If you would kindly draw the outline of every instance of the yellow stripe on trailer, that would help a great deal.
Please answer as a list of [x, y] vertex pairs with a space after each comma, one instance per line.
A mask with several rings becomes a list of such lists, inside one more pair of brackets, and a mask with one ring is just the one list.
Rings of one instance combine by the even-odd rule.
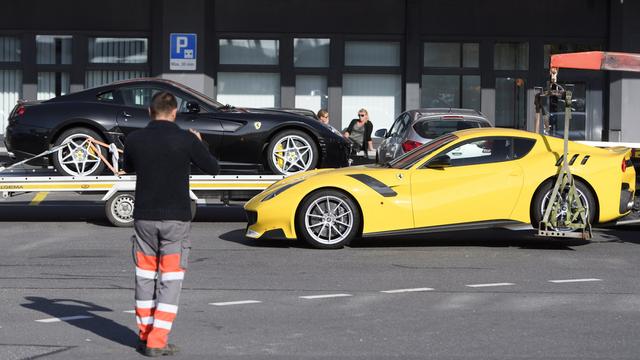
[[29, 205], [32, 206], [36, 206], [38, 205], [47, 197], [48, 193], [49, 192], [38, 192], [34, 197], [30, 203]]
[[74, 191], [93, 190], [106, 190], [111, 189], [114, 185], [113, 183], [109, 184], [61, 184], [27, 183], [18, 183], [14, 184], [6, 184], [0, 185], [0, 191], [35, 191], [58, 190], [70, 190]]

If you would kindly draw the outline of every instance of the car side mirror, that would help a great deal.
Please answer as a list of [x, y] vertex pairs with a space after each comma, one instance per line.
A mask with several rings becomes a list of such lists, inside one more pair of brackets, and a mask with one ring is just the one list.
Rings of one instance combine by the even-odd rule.
[[188, 101], [186, 104], [186, 112], [190, 114], [195, 114], [200, 112], [200, 108], [199, 103], [192, 101]]
[[451, 166], [451, 160], [449, 156], [445, 155], [441, 155], [439, 156], [438, 156], [433, 159], [428, 163], [427, 168], [440, 169], [446, 168]]
[[375, 137], [384, 138], [386, 136], [387, 130], [387, 129], [382, 128], [384, 129], [378, 129], [374, 134]]

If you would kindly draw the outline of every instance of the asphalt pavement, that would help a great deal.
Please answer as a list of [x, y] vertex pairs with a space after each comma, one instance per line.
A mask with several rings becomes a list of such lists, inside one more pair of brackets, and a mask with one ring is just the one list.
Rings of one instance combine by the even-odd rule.
[[[596, 230], [594, 241], [537, 238], [530, 232], [492, 230], [359, 240], [344, 249], [331, 251], [315, 250], [293, 241], [263, 241], [244, 238], [244, 214], [241, 207], [200, 206], [192, 231], [193, 251], [171, 340], [183, 348], [177, 359], [547, 359], [638, 359], [640, 324], [640, 240], [638, 227]], [[105, 219], [102, 204], [94, 199], [79, 201], [67, 195], [53, 195], [35, 206], [27, 195], [0, 202], [0, 307], [0, 359], [142, 359], [134, 350], [135, 334], [130, 229], [111, 227]]]

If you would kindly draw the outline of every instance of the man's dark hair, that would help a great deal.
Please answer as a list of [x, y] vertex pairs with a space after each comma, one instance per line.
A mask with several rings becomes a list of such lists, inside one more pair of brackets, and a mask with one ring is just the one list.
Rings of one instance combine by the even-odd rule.
[[166, 114], [177, 108], [177, 101], [174, 95], [168, 92], [159, 92], [154, 94], [151, 100], [150, 109], [151, 117], [155, 119], [158, 114]]

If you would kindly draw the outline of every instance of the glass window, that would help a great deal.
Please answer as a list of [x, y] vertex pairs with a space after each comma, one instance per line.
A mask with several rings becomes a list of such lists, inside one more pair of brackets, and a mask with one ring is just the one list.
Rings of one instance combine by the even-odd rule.
[[529, 60], [529, 44], [525, 42], [521, 43], [496, 43], [494, 49], [494, 70], [528, 70]]
[[481, 110], [481, 87], [480, 76], [469, 75], [467, 76], [462, 76], [462, 107], [469, 109]]
[[506, 78], [496, 78], [496, 96], [495, 123], [496, 127], [508, 127], [521, 129], [525, 128], [526, 107], [525, 82], [522, 78], [516, 78], [506, 77]]
[[388, 133], [388, 137], [402, 137], [407, 129], [409, 124], [411, 120], [411, 116], [407, 113], [403, 113], [405, 114], [400, 115], [391, 128]]
[[277, 65], [279, 62], [279, 40], [240, 39], [220, 39], [219, 42], [220, 51], [219, 64], [268, 65]]
[[21, 44], [20, 39], [13, 37], [0, 37], [0, 62], [21, 62]]
[[534, 139], [505, 137], [497, 138], [484, 138], [464, 143], [450, 150], [447, 150], [446, 154], [451, 160], [451, 166], [461, 166], [492, 163], [512, 160], [524, 157], [532, 148], [535, 143]]
[[327, 79], [325, 76], [305, 75], [296, 75], [295, 100], [295, 107], [300, 108], [313, 110], [315, 112], [321, 109], [327, 109], [328, 102], [327, 85]]
[[260, 73], [238, 72], [218, 72], [217, 97], [217, 101], [226, 104], [230, 104], [235, 106], [254, 107], [280, 107], [280, 75], [276, 73]]
[[144, 77], [148, 76], [148, 73], [145, 71], [131, 70], [93, 70], [85, 72], [85, 88], [95, 87], [111, 83], [115, 81]]
[[428, 42], [424, 44], [424, 67], [460, 67], [460, 43], [440, 43]]
[[4, 133], [7, 125], [6, 121], [17, 102], [22, 96], [22, 72], [19, 70], [0, 70], [0, 134]]
[[117, 63], [134, 64], [147, 63], [148, 59], [148, 40], [145, 38], [89, 38], [88, 43], [88, 59], [89, 63]]
[[72, 37], [68, 36], [36, 35], [36, 43], [37, 57], [36, 55], [37, 64], [72, 64]]
[[575, 52], [598, 51], [602, 50], [602, 45], [580, 44], [572, 44], [566, 43], [564, 44], [548, 44], [544, 45], [544, 63], [545, 69], [549, 69], [550, 59], [551, 55], [564, 53]]
[[460, 108], [460, 107], [480, 110], [481, 103], [480, 101], [481, 95], [480, 76], [474, 75], [422, 75], [421, 107], [434, 108], [442, 107], [451, 108]]
[[400, 42], [380, 42], [358, 41], [345, 41], [345, 66], [400, 66]]
[[480, 127], [480, 123], [475, 121], [453, 120], [422, 120], [413, 125], [415, 131], [423, 138], [432, 139], [455, 131]]
[[[142, 108], [149, 108], [153, 95], [159, 92], [164, 91], [163, 89], [144, 87], [140, 87], [138, 88], [125, 88], [120, 90], [120, 93], [123, 99], [125, 105], [130, 106]], [[185, 102], [180, 96], [176, 96], [177, 103], [177, 107], [181, 112]]]
[[460, 101], [460, 75], [422, 75], [422, 84], [421, 103], [423, 107], [437, 108], [440, 107], [459, 107]]
[[70, 90], [70, 75], [66, 72], [38, 72], [37, 89], [37, 100], [47, 100], [59, 96], [68, 94]]
[[475, 68], [479, 68], [479, 44], [475, 43], [469, 43], [433, 42], [425, 42], [423, 48], [424, 54], [423, 66], [428, 67]]
[[325, 68], [329, 67], [330, 39], [294, 38], [294, 67], [312, 67]]
[[479, 68], [479, 43], [464, 43], [463, 46], [463, 68]]
[[344, 74], [343, 79], [342, 120], [342, 128], [347, 128], [351, 120], [357, 117], [357, 113], [359, 109], [363, 108], [367, 109], [370, 121], [372, 122], [374, 129], [383, 128], [390, 128], [394, 120], [401, 111], [402, 90], [400, 75], [388, 74]]
[[97, 95], [97, 100], [102, 101], [110, 102], [114, 101], [114, 96], [113, 91], [108, 91]]

